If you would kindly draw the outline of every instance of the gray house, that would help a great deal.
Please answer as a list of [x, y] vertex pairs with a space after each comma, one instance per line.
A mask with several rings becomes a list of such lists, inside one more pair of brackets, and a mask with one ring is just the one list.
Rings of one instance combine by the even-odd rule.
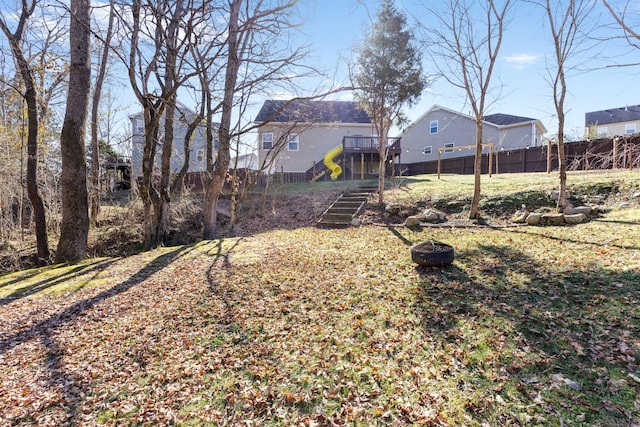
[[[474, 150], [465, 147], [475, 146], [475, 136], [476, 130], [475, 119], [470, 116], [440, 106], [434, 105], [408, 128], [401, 134], [402, 142], [402, 164], [409, 164], [437, 160], [439, 151], [442, 158], [460, 157], [474, 155]], [[543, 144], [543, 134], [547, 131], [540, 120], [505, 114], [494, 114], [485, 116], [483, 128], [483, 143], [492, 145], [493, 151], [499, 151], [538, 146]], [[490, 151], [486, 147], [485, 152]]]
[[[184, 141], [187, 133], [188, 123], [192, 121], [196, 114], [186, 106], [178, 103], [174, 120], [174, 136], [171, 159], [171, 173], [178, 173], [183, 166], [185, 158]], [[142, 161], [144, 145], [144, 130], [143, 111], [130, 116], [132, 128], [132, 182], [136, 182], [137, 178], [142, 176]], [[204, 123], [200, 123], [191, 137], [189, 145], [189, 164], [188, 173], [204, 172], [206, 168], [206, 136]], [[155, 166], [155, 173], [159, 174], [160, 168], [164, 126], [164, 120], [161, 121], [159, 140]], [[217, 139], [215, 143], [217, 150]]]
[[598, 138], [634, 134], [640, 131], [640, 105], [635, 105], [585, 113], [585, 118], [586, 138]]
[[[267, 173], [282, 172], [296, 174], [309, 179], [325, 179], [328, 175], [323, 163], [325, 157], [329, 155], [340, 167], [342, 172], [337, 179], [353, 178], [368, 178], [378, 174], [378, 140], [369, 116], [354, 102], [346, 101], [268, 100], [263, 105], [256, 117], [255, 122], [260, 126], [258, 132], [258, 155], [259, 163], [269, 165]], [[393, 159], [400, 154], [400, 140], [395, 138], [390, 140], [389, 149], [389, 159]]]

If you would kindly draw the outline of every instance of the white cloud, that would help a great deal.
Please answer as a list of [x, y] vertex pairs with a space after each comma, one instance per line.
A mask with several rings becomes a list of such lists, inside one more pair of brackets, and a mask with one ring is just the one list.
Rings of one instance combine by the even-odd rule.
[[514, 55], [507, 56], [505, 60], [509, 64], [511, 64], [519, 68], [528, 65], [536, 63], [540, 57], [540, 55], [524, 54], [512, 54]]

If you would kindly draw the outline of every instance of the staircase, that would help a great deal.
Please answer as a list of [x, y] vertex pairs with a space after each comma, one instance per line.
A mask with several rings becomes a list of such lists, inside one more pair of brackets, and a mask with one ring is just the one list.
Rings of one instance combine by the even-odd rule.
[[371, 187], [362, 187], [350, 192], [344, 193], [337, 198], [332, 204], [320, 217], [315, 225], [320, 228], [343, 228], [352, 226], [352, 220], [358, 216], [366, 205], [368, 198], [373, 192], [377, 191], [377, 188]]

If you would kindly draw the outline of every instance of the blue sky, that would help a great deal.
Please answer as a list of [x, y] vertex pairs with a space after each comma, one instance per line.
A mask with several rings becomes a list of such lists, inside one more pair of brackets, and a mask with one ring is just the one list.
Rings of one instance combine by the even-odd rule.
[[[551, 60], [553, 47], [547, 28], [546, 17], [537, 6], [519, 1], [515, 6], [508, 30], [505, 34], [494, 81], [496, 85], [502, 85], [502, 96], [486, 113], [504, 113], [540, 119], [546, 127], [550, 135], [556, 133], [557, 127], [551, 89], [547, 79], [546, 63]], [[352, 50], [375, 15], [379, 2], [362, 0], [311, 0], [304, 3], [303, 11], [309, 19], [303, 27], [304, 32], [309, 35], [313, 54], [318, 57], [317, 62], [327, 67], [338, 66], [340, 76], [347, 72], [342, 59], [353, 55]], [[568, 80], [569, 93], [566, 100], [567, 118], [565, 133], [582, 137], [585, 112], [640, 104], [640, 67], [630, 68], [615, 68], [571, 74]], [[419, 104], [406, 111], [407, 116], [413, 121], [435, 104], [465, 113], [470, 111], [463, 93], [439, 79], [423, 95]], [[623, 42], [609, 44], [583, 53], [574, 59], [584, 68], [596, 68], [618, 61], [640, 62], [640, 51], [631, 49]], [[396, 0], [396, 5], [408, 15], [420, 18], [426, 14], [420, 0]], [[615, 33], [603, 25], [598, 26], [597, 32], [604, 36], [610, 36]], [[424, 68], [427, 73], [435, 72], [433, 66], [425, 61]], [[614, 55], [622, 55], [617, 59], [607, 58]], [[610, 19], [603, 12], [602, 19]]]
[[[556, 133], [556, 123], [550, 86], [546, 79], [546, 62], [551, 58], [552, 46], [546, 25], [546, 18], [541, 9], [530, 3], [517, 0], [509, 26], [505, 36], [493, 82], [502, 86], [500, 99], [487, 110], [485, 114], [504, 113], [541, 119], [550, 136]], [[324, 69], [334, 84], [347, 83], [347, 60], [356, 56], [358, 43], [362, 41], [364, 31], [369, 27], [379, 5], [380, 0], [300, 0], [301, 33], [297, 42], [309, 45], [311, 54], [307, 63]], [[566, 133], [572, 137], [582, 137], [585, 112], [640, 104], [640, 67], [602, 69], [570, 75], [568, 80], [569, 92], [566, 103], [567, 113]], [[470, 112], [464, 93], [452, 87], [443, 80], [437, 80], [425, 91], [418, 105], [404, 111], [411, 121], [415, 120], [435, 104], [464, 113]], [[625, 43], [618, 42], [584, 52], [576, 61], [584, 68], [600, 68], [613, 62], [640, 62], [640, 49], [632, 49]], [[127, 88], [128, 82], [125, 75], [110, 88], [120, 100], [122, 120], [127, 127], [127, 116], [140, 111], [140, 106]], [[396, 5], [409, 16], [409, 23], [418, 18], [423, 25], [428, 25], [424, 3], [443, 4], [447, 0], [396, 0]], [[603, 24], [594, 32], [604, 37], [612, 36], [615, 32]], [[434, 67], [425, 59], [424, 68], [427, 73], [434, 73]], [[351, 99], [351, 94], [346, 93], [336, 96], [341, 99]], [[630, 0], [632, 5], [640, 11], [640, 1]], [[313, 90], [319, 80], [307, 85], [309, 92]], [[260, 106], [256, 104], [255, 111], [249, 111], [252, 120]], [[0, 8], [6, 9], [12, 5], [0, 3]], [[179, 100], [189, 105], [190, 100], [185, 97]], [[621, 4], [628, 0], [609, 0]], [[282, 93], [274, 94], [270, 97], [282, 97]], [[606, 12], [601, 17], [610, 20]], [[102, 1], [94, 1], [94, 7]], [[329, 84], [325, 78], [323, 85]]]

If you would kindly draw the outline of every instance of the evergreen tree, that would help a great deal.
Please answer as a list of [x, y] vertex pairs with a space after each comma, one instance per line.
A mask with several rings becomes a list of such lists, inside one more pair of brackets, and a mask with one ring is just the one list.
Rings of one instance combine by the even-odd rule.
[[383, 0], [381, 7], [360, 51], [356, 66], [354, 79], [356, 88], [355, 94], [362, 108], [370, 115], [378, 138], [379, 158], [379, 178], [378, 183], [379, 201], [381, 205], [384, 200], [385, 161], [388, 153], [387, 140], [389, 131], [392, 125], [401, 125], [407, 121], [402, 112], [403, 106], [411, 106], [416, 103], [426, 85], [426, 80], [423, 74], [420, 51], [414, 46], [413, 32], [407, 27], [407, 17], [396, 9], [393, 0]]

